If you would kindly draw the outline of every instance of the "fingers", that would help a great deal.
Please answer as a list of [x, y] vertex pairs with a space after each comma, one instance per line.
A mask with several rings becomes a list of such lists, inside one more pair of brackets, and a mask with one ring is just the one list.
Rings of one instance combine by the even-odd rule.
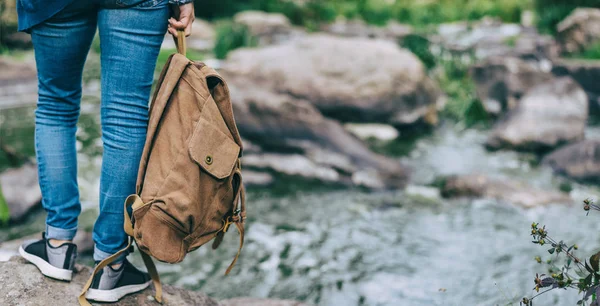
[[177, 30], [183, 30], [186, 28], [188, 20], [184, 18], [183, 17], [180, 21], [175, 19], [172, 17], [168, 20], [169, 22], [169, 26], [170, 28], [174, 28]]
[[[174, 36], [174, 37], [178, 37], [178, 31], [181, 31], [177, 28], [169, 26], [168, 29], [168, 33]], [[190, 36], [192, 32], [192, 23], [191, 23], [183, 29], [184, 32], [186, 37]]]
[[174, 35], [172, 36], [177, 37], [177, 29], [173, 28], [174, 27], [169, 26], [168, 30], [169, 34]]
[[183, 30], [186, 37], [191, 35], [192, 27], [193, 22], [195, 18], [194, 13], [194, 7], [193, 3], [189, 3], [182, 5], [173, 7], [173, 17], [169, 18], [169, 30], [168, 28], [169, 33], [176, 37], [177, 37], [177, 30]]
[[192, 29], [192, 24], [191, 21], [185, 29], [185, 36], [187, 37], [191, 35]]

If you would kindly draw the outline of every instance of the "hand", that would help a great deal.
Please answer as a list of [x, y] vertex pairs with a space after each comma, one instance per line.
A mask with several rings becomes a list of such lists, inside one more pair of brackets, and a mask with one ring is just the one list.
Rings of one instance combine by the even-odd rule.
[[186, 4], [180, 5], [172, 5], [173, 16], [169, 19], [168, 32], [174, 36], [174, 37], [178, 37], [177, 31], [183, 29], [186, 37], [190, 35], [192, 30], [192, 25], [195, 18], [194, 11], [194, 1]]

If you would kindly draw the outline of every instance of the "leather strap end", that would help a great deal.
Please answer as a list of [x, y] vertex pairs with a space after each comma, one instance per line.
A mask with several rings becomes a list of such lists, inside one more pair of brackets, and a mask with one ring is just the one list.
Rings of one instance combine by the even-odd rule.
[[155, 265], [153, 261], [149, 255], [144, 252], [140, 250], [140, 253], [150, 276], [151, 276], [152, 281], [155, 288], [155, 300], [160, 303], [162, 303], [162, 286], [160, 282], [159, 274], [158, 273]]
[[235, 222], [235, 224], [239, 232], [240, 236], [240, 244], [238, 250], [238, 251], [232, 262], [227, 269], [225, 273], [225, 276], [229, 274], [233, 268], [239, 257], [240, 256], [244, 241], [244, 228], [243, 223], [239, 222]]

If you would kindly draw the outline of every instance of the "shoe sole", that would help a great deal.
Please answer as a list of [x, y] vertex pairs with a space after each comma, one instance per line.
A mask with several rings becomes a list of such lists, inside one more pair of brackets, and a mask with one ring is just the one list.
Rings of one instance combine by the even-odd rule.
[[42, 258], [26, 252], [21, 245], [19, 248], [19, 252], [22, 257], [37, 267], [43, 275], [55, 279], [65, 281], [72, 281], [72, 276], [73, 270], [61, 269], [56, 267], [47, 262]]
[[117, 288], [109, 290], [89, 289], [86, 295], [86, 299], [91, 300], [98, 302], [116, 302], [126, 295], [140, 291], [144, 290], [150, 285], [151, 281], [141, 284], [124, 286]]

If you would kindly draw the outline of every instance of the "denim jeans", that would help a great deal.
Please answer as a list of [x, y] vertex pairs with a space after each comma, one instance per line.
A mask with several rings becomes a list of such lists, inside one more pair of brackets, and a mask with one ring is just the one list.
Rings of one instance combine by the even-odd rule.
[[80, 111], [83, 66], [97, 29], [100, 37], [101, 59], [101, 115], [103, 154], [100, 182], [99, 215], [94, 226], [93, 237], [95, 243], [94, 260], [101, 260], [115, 253], [126, 245], [126, 235], [123, 229], [123, 202], [128, 195], [134, 193], [138, 168], [146, 136], [149, 99], [157, 57], [167, 28], [169, 13], [168, 0], [76, 0], [56, 15], [31, 29], [38, 75], [38, 87], [39, 95], [35, 117], [35, 143], [43, 207], [47, 210], [46, 235], [48, 239], [70, 240], [74, 238], [81, 209], [77, 182], [76, 125]]

